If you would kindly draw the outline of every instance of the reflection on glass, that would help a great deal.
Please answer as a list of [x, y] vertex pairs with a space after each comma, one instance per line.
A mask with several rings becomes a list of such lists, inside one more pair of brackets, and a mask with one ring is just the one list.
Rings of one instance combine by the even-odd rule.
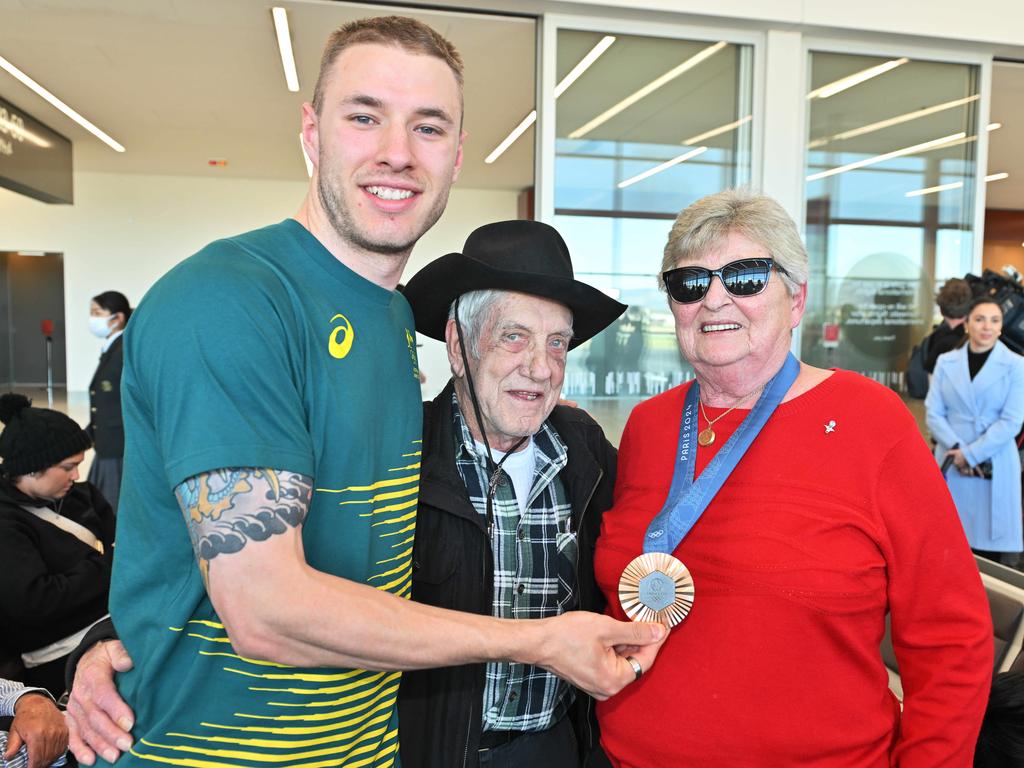
[[564, 388], [565, 396], [578, 401], [599, 420], [612, 441], [616, 443], [633, 404], [693, 377], [679, 355], [666, 296], [657, 289], [656, 277], [672, 220], [684, 207], [712, 192], [750, 182], [752, 118], [752, 48], [719, 41], [695, 41], [616, 35], [582, 31], [562, 30], [558, 33], [556, 82], [560, 84], [585, 60], [588, 65], [577, 79], [556, 93], [555, 218], [553, 222], [568, 243], [577, 275], [631, 306], [628, 312], [611, 327], [570, 354]]
[[964, 275], [972, 266], [975, 156], [978, 133], [979, 71], [975, 66], [827, 53], [812, 53], [807, 162], [807, 242], [811, 267], [807, 312], [803, 321], [802, 356], [808, 363], [857, 370], [901, 391], [904, 387], [903, 375], [910, 350], [932, 326], [934, 289], [948, 277]]

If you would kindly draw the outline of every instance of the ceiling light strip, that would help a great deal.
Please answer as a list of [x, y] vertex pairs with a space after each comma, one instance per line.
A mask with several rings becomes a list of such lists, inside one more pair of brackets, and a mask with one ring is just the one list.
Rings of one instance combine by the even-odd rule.
[[497, 160], [536, 120], [537, 114], [535, 109], [529, 113], [491, 153], [484, 160], [485, 164], [491, 164]]
[[701, 146], [652, 168], [617, 184], [618, 189], [623, 189], [652, 176], [695, 157], [707, 151], [708, 147]]
[[282, 65], [288, 90], [292, 92], [298, 92], [300, 88], [293, 52], [286, 9], [282, 7], [272, 7], [272, 13], [278, 46]]
[[576, 139], [581, 138], [634, 104], [681, 75], [695, 67], [728, 45], [725, 41], [720, 41], [702, 50], [676, 67], [660, 76], [582, 126], [569, 134], [569, 139]]
[[[963, 180], [911, 191], [905, 193], [905, 197], [913, 197], [926, 195], [944, 191], [962, 188], [964, 184]], [[988, 175], [983, 179], [987, 183], [1004, 179], [1009, 177], [1008, 173], [1002, 172]]]
[[554, 90], [554, 97], [557, 99], [615, 42], [616, 38], [613, 36], [604, 36], [576, 65], [556, 86]]
[[697, 144], [705, 140], [733, 130], [752, 120], [752, 114], [745, 117], [694, 136], [680, 143], [687, 146]]
[[[573, 68], [555, 87], [554, 92], [555, 100], [563, 94], [617, 39], [613, 36], [604, 36]], [[485, 159], [485, 164], [492, 164], [536, 121], [537, 113], [533, 109]]]
[[[848, 170], [865, 165], [876, 163], [894, 156], [899, 156], [903, 154], [914, 154], [910, 150], [925, 147], [930, 150], [932, 149], [947, 148], [977, 141], [977, 135], [967, 136], [964, 132], [960, 132], [944, 139], [938, 139], [934, 141], [934, 146], [930, 146], [933, 142], [929, 142], [902, 150], [897, 150], [899, 154], [895, 155], [891, 153], [855, 163], [815, 175], [806, 177], [808, 181]], [[995, 130], [1000, 127], [1001, 123], [993, 123], [986, 127], [988, 131]]]
[[900, 149], [887, 153], [867, 158], [820, 172], [808, 175], [806, 181], [811, 182], [830, 176], [882, 162], [899, 157], [923, 152], [960, 142], [966, 139], [965, 131]]
[[815, 140], [808, 143], [808, 148], [811, 149], [823, 146], [834, 141], [839, 141], [857, 137], [943, 111], [967, 104], [979, 99], [979, 94], [947, 102], [900, 115], [860, 127]]
[[904, 57], [899, 59], [891, 60], [850, 75], [815, 89], [807, 94], [807, 99], [825, 99], [830, 97], [905, 64], [909, 62], [908, 58]]
[[963, 182], [959, 181], [911, 191], [905, 193], [905, 197], [915, 197], [961, 188], [963, 187]]
[[117, 152], [124, 152], [126, 148], [83, 116], [15, 66], [5, 58], [0, 55], [0, 67], [6, 71], [46, 101], [87, 130]]

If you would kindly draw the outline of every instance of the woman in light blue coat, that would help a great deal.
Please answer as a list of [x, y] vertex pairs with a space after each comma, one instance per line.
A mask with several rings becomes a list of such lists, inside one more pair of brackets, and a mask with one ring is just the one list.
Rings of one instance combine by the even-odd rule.
[[[966, 343], [957, 349], [939, 356], [926, 400], [927, 424], [937, 443], [936, 456], [939, 463], [952, 456], [953, 462], [947, 473], [947, 480], [971, 547], [981, 554], [998, 557], [995, 553], [1019, 553], [1022, 549], [1021, 465], [1015, 438], [1024, 420], [1024, 358], [1011, 351], [998, 340], [1002, 327], [1002, 312], [999, 305], [982, 296], [969, 305], [966, 323]], [[1016, 555], [1009, 554], [1003, 560], [1017, 560]], [[990, 473], [985, 464], [990, 461]]]

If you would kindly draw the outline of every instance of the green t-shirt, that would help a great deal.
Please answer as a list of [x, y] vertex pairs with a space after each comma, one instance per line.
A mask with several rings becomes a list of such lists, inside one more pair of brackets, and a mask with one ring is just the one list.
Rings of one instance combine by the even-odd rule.
[[399, 673], [341, 669], [301, 669], [241, 658], [234, 651], [205, 590], [173, 488], [188, 477], [223, 467], [267, 467], [312, 475], [315, 490], [302, 533], [306, 559], [313, 568], [408, 598], [419, 474], [422, 416], [412, 314], [404, 297], [369, 282], [342, 265], [300, 224], [289, 221], [211, 244], [164, 276], [143, 299], [125, 334], [123, 389], [126, 447], [111, 602], [113, 620], [136, 668], [118, 678], [119, 689], [136, 712], [135, 745], [116, 765], [139, 765], [142, 761], [187, 766], [389, 766], [398, 764], [397, 709]]

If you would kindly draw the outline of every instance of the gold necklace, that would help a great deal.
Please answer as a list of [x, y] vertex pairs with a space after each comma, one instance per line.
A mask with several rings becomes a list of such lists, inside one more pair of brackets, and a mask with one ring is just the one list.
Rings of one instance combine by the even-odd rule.
[[699, 403], [701, 414], [708, 423], [706, 428], [698, 433], [697, 441], [700, 447], [707, 447], [713, 444], [716, 438], [716, 434], [713, 428], [714, 424], [726, 416], [742, 404], [761, 392], [763, 386], [757, 390], [741, 400], [721, 414], [713, 419], [711, 419], [707, 416], [702, 399]]

